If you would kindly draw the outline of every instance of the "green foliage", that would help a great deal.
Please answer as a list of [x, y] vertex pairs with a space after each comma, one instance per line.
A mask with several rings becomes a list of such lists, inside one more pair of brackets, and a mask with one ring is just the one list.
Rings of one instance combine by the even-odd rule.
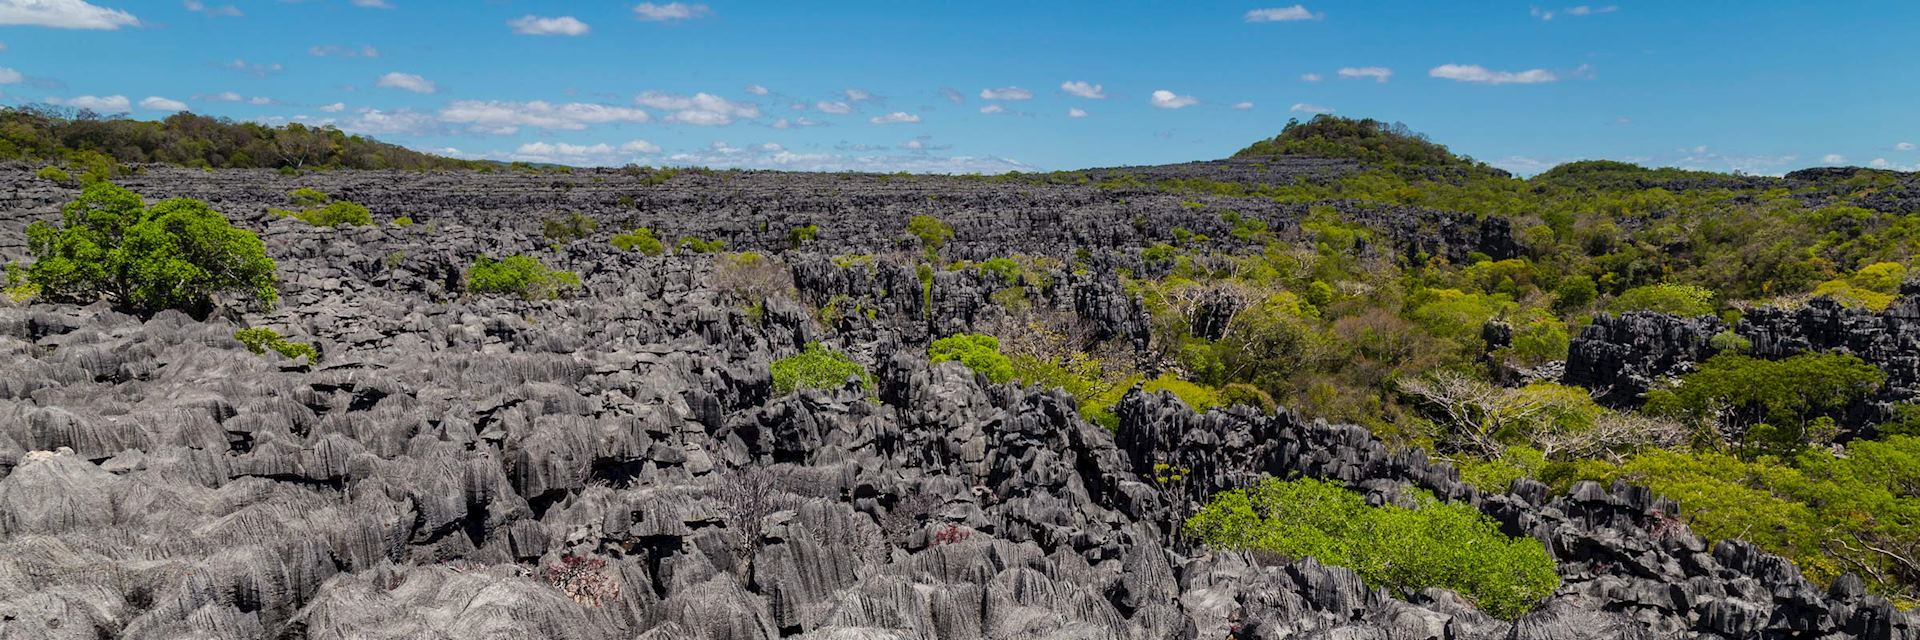
[[582, 286], [581, 278], [571, 272], [551, 269], [532, 256], [520, 255], [509, 256], [497, 261], [485, 255], [477, 257], [468, 270], [467, 290], [477, 294], [498, 294], [515, 295], [527, 300], [553, 299]]
[[1765, 360], [1722, 351], [1693, 371], [1681, 377], [1678, 387], [1648, 391], [1646, 409], [1650, 413], [1686, 417], [1697, 421], [1716, 420], [1719, 431], [1736, 440], [1748, 454], [1792, 454], [1806, 445], [1829, 442], [1838, 435], [1833, 420], [1850, 404], [1869, 395], [1886, 381], [1884, 372], [1851, 354], [1806, 353], [1779, 360]]
[[779, 395], [789, 394], [800, 388], [827, 389], [838, 389], [850, 378], [859, 378], [863, 388], [872, 389], [875, 384], [873, 377], [865, 367], [854, 361], [847, 354], [829, 349], [816, 342], [807, 344], [800, 354], [776, 360], [772, 365], [772, 375], [775, 393]]
[[917, 215], [910, 218], [907, 228], [907, 233], [919, 239], [925, 253], [930, 260], [935, 260], [940, 250], [954, 235], [954, 230], [951, 226], [937, 218], [927, 215]]
[[645, 227], [640, 227], [631, 231], [617, 234], [611, 240], [612, 246], [621, 250], [631, 252], [636, 251], [648, 256], [657, 256], [665, 253], [665, 246], [660, 240], [656, 238], [652, 229]]
[[1462, 480], [1485, 492], [1505, 492], [1510, 490], [1513, 482], [1521, 478], [1537, 478], [1548, 463], [1544, 452], [1526, 446], [1513, 446], [1507, 448], [1498, 456], [1490, 458], [1467, 458], [1457, 465]]
[[74, 180], [71, 174], [59, 167], [50, 165], [41, 168], [35, 172], [35, 176], [41, 179], [61, 184], [71, 184]]
[[412, 226], [415, 222], [409, 216], [401, 216], [393, 219], [392, 222], [395, 226], [406, 227]]
[[317, 207], [332, 201], [332, 197], [326, 193], [307, 187], [301, 187], [287, 193], [296, 207]]
[[806, 243], [814, 240], [817, 236], [820, 228], [814, 224], [806, 225], [789, 229], [789, 237], [790, 245], [796, 248]]
[[38, 287], [43, 295], [58, 300], [87, 301], [104, 296], [111, 301], [144, 310], [181, 309], [200, 315], [211, 308], [215, 295], [232, 292], [250, 296], [258, 304], [269, 307], [277, 301], [273, 261], [266, 256], [264, 244], [254, 233], [233, 227], [226, 218], [196, 199], [170, 199], [145, 208], [139, 196], [123, 188], [103, 182], [88, 186], [79, 198], [63, 207], [63, 223], [57, 226], [37, 221], [27, 227], [28, 252], [36, 259], [26, 270], [26, 281]]
[[1662, 283], [1627, 289], [1608, 303], [1608, 311], [1618, 314], [1631, 311], [1648, 311], [1681, 316], [1711, 315], [1714, 310], [1714, 295], [1712, 291], [1693, 285], [1670, 283]]
[[1710, 540], [1744, 539], [1767, 551], [1790, 558], [1812, 579], [1823, 583], [1850, 571], [1863, 577], [1872, 591], [1910, 604], [1920, 597], [1920, 572], [1914, 569], [1920, 558], [1920, 437], [1894, 436], [1882, 441], [1854, 441], [1843, 456], [1815, 448], [1788, 459], [1765, 457], [1744, 459], [1716, 452], [1649, 451], [1618, 465], [1593, 462], [1548, 469], [1545, 479], [1563, 487], [1575, 480], [1610, 482], [1617, 478], [1646, 486], [1680, 504], [1680, 516], [1693, 531]]
[[1214, 548], [1261, 550], [1290, 558], [1314, 557], [1322, 563], [1350, 568], [1371, 585], [1405, 594], [1432, 587], [1451, 589], [1477, 604], [1484, 611], [1504, 619], [1515, 619], [1554, 591], [1560, 583], [1553, 563], [1541, 542], [1529, 537], [1514, 539], [1501, 534], [1498, 523], [1465, 503], [1440, 502], [1424, 492], [1413, 496], [1414, 508], [1391, 505], [1371, 508], [1362, 496], [1331, 482], [1312, 479], [1285, 481], [1268, 479], [1253, 487], [1221, 493], [1185, 523], [1184, 533]]
[[160, 163], [203, 168], [378, 169], [475, 169], [491, 167], [498, 163], [444, 158], [345, 133], [333, 127], [311, 127], [297, 123], [276, 127], [180, 112], [158, 121], [135, 120], [121, 116], [104, 117], [82, 110], [40, 105], [0, 108], [0, 159], [69, 161], [84, 168], [89, 183], [114, 177], [118, 164]]
[[1573, 275], [1562, 279], [1555, 291], [1555, 298], [1554, 305], [1557, 310], [1564, 312], [1584, 309], [1598, 297], [1598, 289], [1593, 279], [1584, 275]]
[[321, 207], [312, 208], [293, 214], [295, 218], [316, 226], [334, 227], [351, 225], [360, 226], [372, 224], [371, 212], [365, 207], [348, 201], [335, 201]]
[[318, 362], [319, 358], [317, 350], [312, 344], [292, 342], [270, 328], [257, 327], [237, 330], [233, 337], [239, 341], [251, 352], [257, 355], [266, 353], [269, 349], [289, 359], [306, 358], [309, 364]]
[[694, 253], [717, 253], [723, 251], [725, 246], [725, 241], [718, 239], [708, 240], [693, 236], [685, 236], [680, 239], [679, 245], [682, 249]]
[[994, 257], [974, 265], [982, 271], [998, 276], [1002, 283], [1009, 286], [1019, 284], [1023, 269], [1021, 265], [1013, 259], [1004, 257]]
[[1730, 329], [1718, 333], [1710, 338], [1709, 345], [1718, 352], [1744, 353], [1751, 348], [1751, 342]]
[[573, 241], [587, 238], [597, 230], [598, 223], [593, 219], [577, 212], [565, 215], [546, 218], [542, 223], [543, 235], [549, 242], [562, 244]]
[[990, 335], [969, 333], [950, 336], [933, 341], [928, 350], [930, 362], [935, 363], [957, 361], [985, 377], [991, 382], [997, 384], [1011, 380], [1015, 372], [1011, 361], [1001, 353], [998, 339]]
[[1255, 144], [1236, 153], [1236, 158], [1286, 154], [1336, 158], [1351, 158], [1384, 166], [1479, 167], [1478, 163], [1454, 155], [1444, 146], [1430, 142], [1426, 137], [1398, 123], [1391, 124], [1369, 119], [1353, 119], [1322, 114], [1306, 122], [1290, 121], [1279, 136]]
[[27, 268], [17, 263], [6, 263], [4, 267], [4, 278], [0, 278], [0, 298], [4, 298], [9, 304], [23, 305], [29, 303], [41, 294], [41, 287], [28, 279]]

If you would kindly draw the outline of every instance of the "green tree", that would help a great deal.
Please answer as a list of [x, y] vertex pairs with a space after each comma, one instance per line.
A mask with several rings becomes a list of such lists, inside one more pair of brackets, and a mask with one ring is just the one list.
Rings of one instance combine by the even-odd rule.
[[496, 261], [487, 256], [479, 256], [469, 268], [467, 282], [469, 292], [484, 294], [509, 294], [532, 300], [557, 298], [569, 291], [583, 286], [580, 278], [574, 273], [549, 268], [533, 256], [515, 255]]
[[36, 221], [27, 227], [28, 251], [36, 260], [27, 267], [27, 280], [50, 299], [84, 301], [102, 297], [140, 310], [179, 309], [201, 316], [211, 309], [215, 296], [233, 291], [250, 297], [255, 303], [269, 307], [277, 301], [274, 261], [266, 256], [264, 244], [256, 234], [237, 228], [203, 202], [190, 199], [170, 199], [145, 208], [139, 196], [112, 183], [99, 182], [88, 186], [78, 198], [64, 207], [61, 226]]
[[955, 232], [951, 226], [935, 217], [927, 215], [916, 215], [909, 219], [907, 232], [919, 239], [924, 250], [930, 261], [937, 259], [938, 253], [945, 243], [954, 236]]
[[1363, 496], [1328, 481], [1309, 479], [1285, 481], [1270, 478], [1250, 488], [1219, 493], [1203, 509], [1185, 522], [1184, 533], [1214, 548], [1262, 550], [1295, 559], [1313, 557], [1323, 563], [1350, 568], [1371, 585], [1405, 594], [1431, 587], [1452, 589], [1490, 614], [1510, 620], [1526, 612], [1560, 585], [1554, 563], [1540, 542], [1530, 537], [1509, 538], [1501, 533], [1499, 524], [1466, 503], [1442, 502], [1421, 491], [1412, 497], [1416, 507], [1368, 506]]
[[930, 363], [957, 361], [979, 373], [995, 384], [1003, 383], [1013, 378], [1014, 368], [1009, 358], [1000, 352], [1000, 343], [994, 336], [982, 334], [958, 334], [933, 341], [929, 347]]
[[817, 342], [807, 343], [801, 353], [774, 361], [771, 370], [775, 393], [779, 395], [787, 395], [801, 388], [828, 389], [840, 388], [849, 378], [858, 378], [863, 388], [871, 389], [876, 385], [869, 371], [845, 353], [829, 349]]
[[1609, 311], [1617, 314], [1632, 311], [1648, 311], [1681, 316], [1711, 315], [1714, 310], [1714, 293], [1710, 290], [1692, 285], [1672, 283], [1662, 283], [1628, 289], [1617, 296], [1607, 305]]
[[1790, 454], [1807, 445], [1829, 442], [1838, 434], [1833, 420], [1850, 404], [1873, 393], [1885, 380], [1885, 375], [1876, 367], [1850, 354], [1806, 353], [1775, 361], [1754, 358], [1731, 352], [1721, 352], [1681, 378], [1678, 387], [1647, 392], [1646, 412], [1678, 416], [1704, 422], [1711, 420], [1720, 431], [1742, 443], [1749, 454]]
[[640, 227], [628, 232], [617, 234], [610, 240], [613, 246], [623, 251], [638, 252], [648, 256], [657, 256], [663, 254], [665, 250], [664, 244], [656, 237], [651, 229], [647, 227]]

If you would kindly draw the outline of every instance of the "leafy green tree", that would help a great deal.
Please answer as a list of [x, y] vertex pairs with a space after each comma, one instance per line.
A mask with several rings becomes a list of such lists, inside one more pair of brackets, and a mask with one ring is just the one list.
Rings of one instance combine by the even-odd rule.
[[549, 242], [558, 243], [564, 243], [589, 237], [597, 229], [598, 221], [576, 212], [561, 216], [550, 217], [543, 220], [543, 235]]
[[237, 330], [233, 336], [251, 352], [259, 356], [270, 349], [289, 359], [306, 358], [310, 364], [319, 361], [318, 351], [312, 344], [295, 342], [288, 340], [272, 329], [264, 326]]
[[933, 341], [929, 347], [930, 363], [957, 361], [983, 375], [991, 382], [997, 384], [1006, 382], [1013, 378], [1015, 372], [1011, 360], [1000, 352], [1000, 343], [994, 336], [983, 334], [958, 334]]
[[682, 249], [694, 253], [717, 253], [723, 251], [725, 246], [725, 241], [720, 239], [707, 240], [694, 236], [685, 236], [680, 239], [679, 245]]
[[1328, 481], [1309, 479], [1285, 481], [1270, 478], [1250, 488], [1219, 493], [1203, 509], [1185, 522], [1184, 533], [1214, 548], [1262, 550], [1295, 559], [1313, 557], [1323, 563], [1350, 568], [1371, 585], [1405, 594], [1432, 587], [1451, 589], [1493, 615], [1511, 620], [1526, 612], [1560, 585], [1555, 565], [1540, 542], [1530, 537], [1510, 538], [1502, 534], [1498, 523], [1467, 504], [1440, 501], [1421, 491], [1413, 497], [1416, 507], [1368, 506], [1363, 496]]
[[628, 232], [617, 234], [611, 239], [611, 244], [618, 249], [631, 252], [635, 251], [648, 256], [657, 256], [665, 253], [665, 247], [649, 227], [640, 227]]
[[1681, 316], [1711, 315], [1714, 310], [1714, 295], [1712, 291], [1698, 286], [1673, 283], [1662, 283], [1628, 289], [1617, 296], [1607, 305], [1609, 311], [1616, 313], [1635, 311], [1648, 311]]
[[789, 230], [789, 240], [792, 247], [797, 248], [806, 243], [812, 241], [816, 238], [820, 228], [814, 224], [809, 224], [804, 226], [794, 227]]
[[496, 261], [487, 256], [479, 256], [469, 268], [467, 282], [469, 292], [481, 294], [504, 294], [515, 295], [528, 300], [553, 299], [582, 286], [580, 278], [574, 273], [549, 268], [533, 256], [515, 255]]
[[1682, 378], [1678, 387], [1647, 392], [1646, 410], [1653, 414], [1678, 416], [1708, 422], [1741, 444], [1748, 454], [1792, 454], [1808, 444], [1830, 443], [1838, 434], [1833, 422], [1848, 405], [1873, 393], [1886, 379], [1884, 372], [1851, 354], [1809, 353], [1772, 361], [1722, 351]]
[[919, 239], [926, 254], [930, 260], [935, 259], [943, 245], [954, 236], [954, 230], [951, 226], [937, 218], [927, 215], [916, 215], [909, 219], [907, 232]]
[[216, 295], [232, 292], [245, 295], [264, 307], [277, 303], [274, 261], [266, 256], [264, 244], [254, 233], [233, 227], [227, 219], [197, 199], [170, 199], [145, 208], [139, 195], [110, 183], [100, 182], [88, 186], [78, 198], [63, 208], [63, 223], [57, 226], [37, 221], [27, 226], [28, 251], [36, 260], [26, 268], [26, 279], [50, 299], [82, 302], [103, 297], [115, 303], [143, 310], [180, 309], [201, 316], [211, 309]]
[[863, 388], [872, 389], [875, 385], [874, 379], [867, 369], [845, 353], [829, 349], [817, 342], [807, 343], [801, 353], [774, 361], [771, 368], [775, 393], [779, 395], [787, 395], [800, 388], [829, 389], [839, 388], [850, 378], [858, 378]]

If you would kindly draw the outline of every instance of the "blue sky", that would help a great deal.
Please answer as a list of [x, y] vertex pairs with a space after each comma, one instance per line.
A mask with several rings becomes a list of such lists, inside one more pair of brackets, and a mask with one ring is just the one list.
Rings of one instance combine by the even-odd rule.
[[1920, 70], [1907, 26], [1920, 24], [1920, 2], [1565, 3], [1313, 2], [1307, 4], [1174, 2], [661, 2], [494, 0], [0, 0], [0, 102], [53, 102], [158, 119], [178, 108], [250, 121], [326, 123], [416, 148], [470, 157], [590, 164], [689, 164], [813, 170], [1005, 171], [1065, 169], [1219, 158], [1317, 111], [1401, 121], [1462, 153], [1526, 174], [1583, 157], [1768, 174], [1833, 163], [1913, 169], [1920, 163]]

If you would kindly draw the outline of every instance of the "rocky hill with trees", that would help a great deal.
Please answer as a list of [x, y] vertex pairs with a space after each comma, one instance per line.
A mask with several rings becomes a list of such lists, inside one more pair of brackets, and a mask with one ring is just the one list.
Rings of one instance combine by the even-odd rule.
[[55, 153], [0, 167], [0, 498], [0, 637], [761, 639], [765, 638], [1920, 638], [1920, 400], [1920, 279], [1908, 277], [1920, 242], [1920, 177], [1859, 168], [1759, 178], [1583, 161], [1523, 181], [1453, 154], [1397, 125], [1321, 116], [1222, 161], [1000, 176], [911, 176], [658, 169], [355, 170], [351, 160], [213, 170], [112, 161], [92, 172]]

